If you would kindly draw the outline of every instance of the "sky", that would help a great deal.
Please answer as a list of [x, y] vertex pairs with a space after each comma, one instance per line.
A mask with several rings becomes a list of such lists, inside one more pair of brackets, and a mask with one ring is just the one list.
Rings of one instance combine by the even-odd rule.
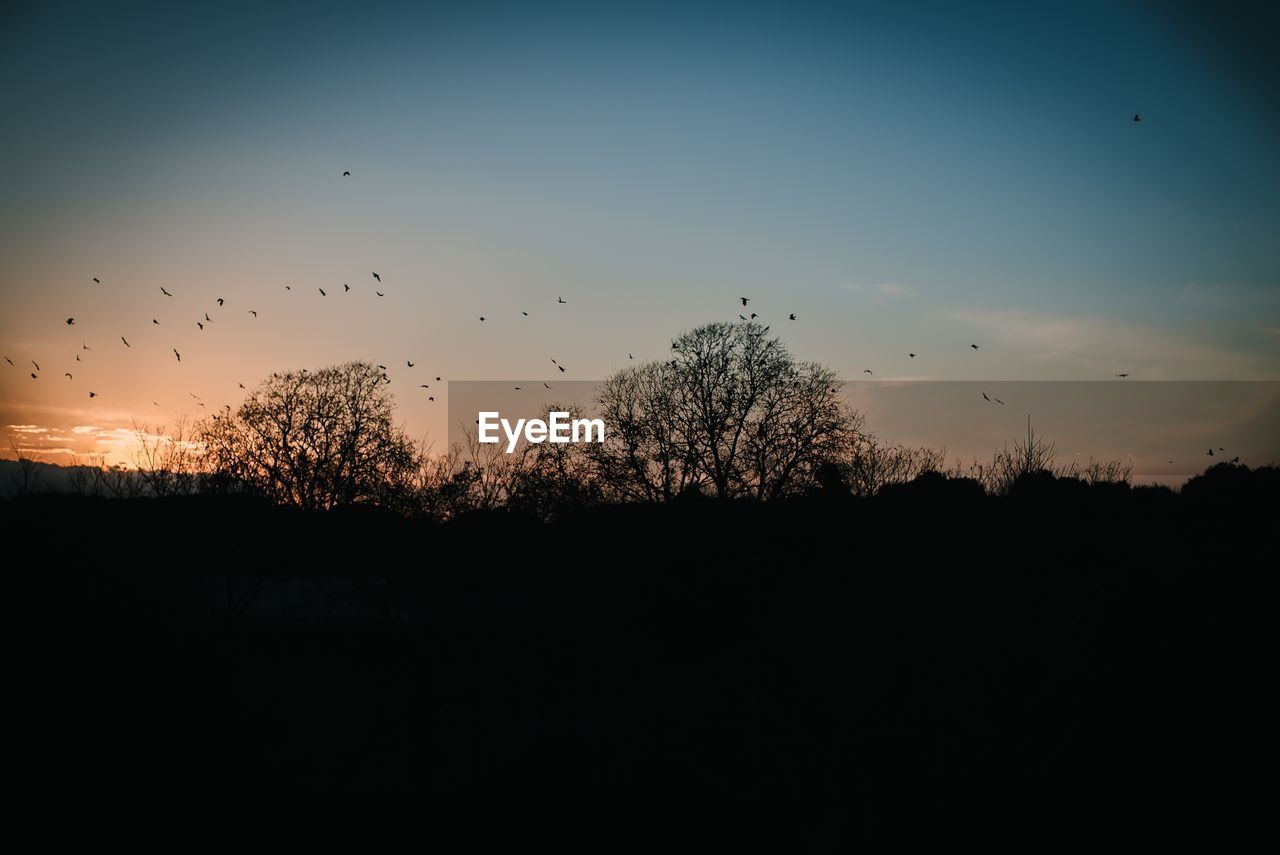
[[742, 295], [799, 358], [826, 363], [844, 377], [972, 381], [1111, 380], [1280, 380], [1280, 64], [1267, 41], [1280, 19], [1263, 4], [1097, 3], [588, 4], [224, 3], [27, 4], [0, 23], [0, 352], [15, 364], [0, 363], [0, 436], [57, 463], [95, 451], [125, 459], [133, 421], [156, 427], [232, 404], [269, 373], [362, 359], [388, 365], [400, 417], [414, 436], [447, 436], [447, 381], [551, 377], [554, 356], [577, 380], [598, 380], [635, 359], [660, 358], [678, 333], [708, 321], [737, 319]]

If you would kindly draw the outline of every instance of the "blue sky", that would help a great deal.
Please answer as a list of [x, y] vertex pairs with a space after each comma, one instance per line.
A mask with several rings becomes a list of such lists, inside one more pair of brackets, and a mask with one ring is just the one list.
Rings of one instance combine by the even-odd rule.
[[[12, 12], [0, 36], [2, 202], [0, 210], [0, 349], [18, 363], [47, 362], [39, 382], [23, 371], [0, 371], [0, 424], [116, 424], [135, 417], [170, 421], [199, 398], [220, 404], [272, 371], [364, 358], [391, 365], [403, 416], [414, 431], [443, 435], [442, 410], [421, 399], [419, 382], [537, 376], [555, 355], [581, 379], [602, 378], [628, 359], [658, 356], [683, 328], [736, 315], [743, 294], [800, 357], [826, 362], [846, 376], [953, 379], [1102, 379], [1122, 370], [1147, 379], [1280, 379], [1280, 124], [1277, 67], [1264, 42], [1276, 16], [1248, 3], [1199, 13], [1191, 4], [721, 4], [460, 4], [66, 4]], [[205, 332], [193, 324], [219, 295], [229, 306]], [[88, 338], [94, 360], [73, 366], [80, 378], [55, 386]], [[91, 409], [81, 382], [99, 392]]]

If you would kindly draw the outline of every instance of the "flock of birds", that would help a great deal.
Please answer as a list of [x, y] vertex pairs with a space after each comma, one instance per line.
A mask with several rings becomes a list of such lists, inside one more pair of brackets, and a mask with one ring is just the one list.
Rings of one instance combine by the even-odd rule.
[[[200, 333], [215, 322], [207, 310], [194, 323]], [[1005, 407], [1005, 401], [984, 391], [980, 393], [984, 402]], [[755, 312], [745, 314], [739, 311], [738, 318], [743, 322], [755, 322], [760, 316]], [[39, 380], [42, 370], [37, 361], [31, 359], [31, 364], [36, 370], [30, 373], [31, 380]], [[82, 342], [81, 351], [75, 354], [75, 362], [82, 362], [82, 353], [92, 350], [87, 343]], [[748, 309], [752, 298], [740, 295], [741, 310]], [[386, 365], [378, 364], [383, 381], [390, 383]], [[178, 363], [182, 363], [182, 355], [177, 347], [171, 347], [173, 357]], [[551, 356], [551, 361], [562, 374], [567, 372], [567, 368]], [[160, 285], [161, 296], [173, 299], [174, 293]], [[382, 276], [373, 270], [370, 275], [379, 287], [382, 283]], [[65, 319], [65, 326], [76, 326], [76, 316], [70, 316]], [[133, 348], [126, 336], [120, 335], [120, 341], [125, 348]], [[214, 300], [218, 309], [222, 309], [226, 302], [222, 296]], [[316, 287], [321, 298], [326, 298], [330, 293], [322, 287]], [[256, 309], [246, 309], [247, 314], [256, 320], [259, 315]], [[206, 404], [194, 393], [189, 393], [201, 408]], [[387, 293], [375, 287], [374, 292], [377, 298], [384, 298]], [[797, 315], [793, 312], [787, 314], [787, 322], [797, 322]], [[349, 293], [352, 289], [351, 284], [343, 282], [342, 293]], [[1116, 378], [1124, 379], [1130, 377], [1130, 372], [1115, 373]], [[98, 392], [86, 389], [89, 399], [98, 398]], [[557, 295], [556, 305], [567, 305], [568, 301]], [[67, 371], [62, 375], [68, 380], [75, 380], [72, 371]], [[411, 360], [406, 360], [406, 368], [413, 369], [418, 364]], [[1141, 114], [1134, 114], [1132, 121], [1139, 124], [1142, 120]], [[11, 366], [15, 366], [14, 361], [6, 354], [3, 359]], [[419, 388], [430, 391], [430, 383], [420, 383]], [[970, 343], [969, 348], [974, 351], [981, 349], [977, 343]], [[874, 377], [874, 371], [867, 367], [862, 373]], [[152, 325], [160, 326], [160, 320], [154, 317], [150, 319]], [[908, 352], [907, 357], [914, 360], [918, 357], [918, 353]], [[95, 285], [101, 285], [101, 279], [95, 275], [92, 280]], [[345, 178], [352, 176], [350, 171], [346, 169], [341, 175]], [[1207, 456], [1216, 456], [1212, 447], [1206, 452]], [[435, 402], [434, 395], [428, 393], [427, 401]], [[479, 322], [487, 322], [487, 316], [479, 315]], [[551, 385], [542, 380], [543, 388], [552, 389]], [[522, 309], [521, 316], [528, 318], [529, 312]], [[284, 289], [291, 292], [293, 286], [285, 284]], [[435, 376], [435, 382], [442, 382], [442, 376]], [[634, 354], [628, 353], [628, 360], [634, 360]], [[522, 386], [514, 386], [515, 391], [523, 390]], [[239, 389], [245, 389], [244, 383], [238, 383]], [[768, 333], [770, 326], [766, 325], [763, 330]], [[230, 410], [230, 405], [224, 405], [225, 409]], [[1240, 461], [1237, 456], [1232, 463]], [[159, 406], [158, 402], [153, 401], [154, 406]], [[673, 342], [672, 349], [678, 349]], [[1219, 446], [1218, 452], [1225, 451]]]

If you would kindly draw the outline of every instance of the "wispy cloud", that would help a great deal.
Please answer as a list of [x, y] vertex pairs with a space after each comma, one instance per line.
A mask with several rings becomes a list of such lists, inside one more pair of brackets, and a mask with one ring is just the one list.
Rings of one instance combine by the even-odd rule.
[[1106, 377], [1123, 371], [1141, 379], [1273, 379], [1280, 375], [1280, 366], [1275, 358], [1223, 346], [1209, 341], [1190, 339], [1173, 330], [1093, 315], [1058, 314], [998, 309], [952, 311], [951, 318], [970, 324], [989, 341], [997, 342], [1031, 364], [1060, 366], [1065, 374]]

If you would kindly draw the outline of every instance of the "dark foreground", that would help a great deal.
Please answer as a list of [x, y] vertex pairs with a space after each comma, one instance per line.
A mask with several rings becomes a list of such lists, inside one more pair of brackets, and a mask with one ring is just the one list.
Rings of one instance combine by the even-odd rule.
[[652, 799], [760, 799], [737, 823], [773, 822], [780, 814], [802, 849], [829, 849], [851, 841], [1036, 833], [1043, 840], [1079, 835], [1138, 840], [1243, 833], [1270, 795], [1250, 767], [1269, 767], [1269, 619], [1263, 578], [1273, 573], [1276, 484], [1254, 481], [1181, 497], [1166, 492], [1044, 488], [1001, 500], [925, 488], [863, 501], [818, 497], [765, 507], [690, 501], [662, 508], [597, 509], [546, 527], [505, 514], [473, 516], [440, 527], [357, 510], [306, 516], [227, 496], [123, 503], [43, 497], [0, 504], [8, 532], [49, 560], [8, 564], [17, 642], [9, 651], [17, 676], [17, 775], [61, 795], [138, 800], [173, 794], [305, 795], [318, 791], [393, 791], [438, 796], [608, 798], [660, 825]]

